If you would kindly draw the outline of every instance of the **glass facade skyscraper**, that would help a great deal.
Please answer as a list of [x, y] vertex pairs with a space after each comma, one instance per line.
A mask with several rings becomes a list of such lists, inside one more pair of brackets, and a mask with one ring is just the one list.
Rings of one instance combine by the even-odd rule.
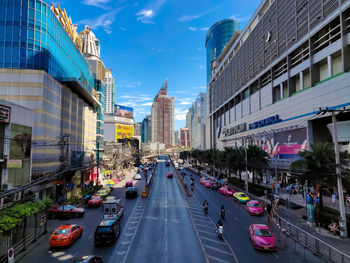
[[238, 31], [238, 21], [233, 19], [224, 19], [217, 22], [211, 26], [207, 33], [206, 38], [206, 43], [205, 43], [207, 58], [207, 81], [208, 83], [211, 73], [211, 62], [214, 58], [218, 58], [226, 45], [230, 40], [236, 31]]

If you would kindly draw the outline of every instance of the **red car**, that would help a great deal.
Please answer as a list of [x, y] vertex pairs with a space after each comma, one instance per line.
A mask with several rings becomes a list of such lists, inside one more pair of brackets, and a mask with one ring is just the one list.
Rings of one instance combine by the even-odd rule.
[[74, 243], [74, 241], [81, 237], [83, 233], [83, 229], [81, 226], [77, 225], [63, 225], [58, 228], [55, 231], [51, 236], [49, 242], [50, 249], [52, 247], [64, 246], [68, 246]]
[[207, 188], [210, 188], [212, 186], [212, 182], [210, 180], [206, 180], [203, 185]]
[[125, 187], [132, 187], [133, 185], [133, 181], [131, 180], [127, 180], [125, 184]]
[[167, 173], [167, 178], [173, 178], [173, 174], [171, 173]]
[[204, 184], [204, 183], [207, 179], [208, 178], [202, 177], [200, 180], [200, 184]]
[[88, 207], [100, 207], [103, 201], [103, 199], [101, 197], [97, 196], [92, 196], [90, 200], [88, 202]]
[[247, 210], [250, 215], [264, 215], [264, 208], [259, 202], [255, 200], [252, 200], [248, 202], [246, 208], [247, 206]]
[[219, 189], [221, 194], [226, 195], [232, 196], [235, 192], [235, 191], [231, 189], [231, 188], [227, 186], [224, 186]]
[[83, 217], [85, 213], [85, 210], [82, 208], [77, 208], [71, 205], [54, 205], [48, 210], [48, 214], [49, 218], [54, 218], [61, 217], [65, 218], [78, 217]]
[[259, 224], [251, 224], [249, 228], [249, 237], [251, 240], [254, 248], [260, 250], [270, 251], [274, 251], [277, 249], [276, 242], [274, 236], [272, 232], [267, 225]]

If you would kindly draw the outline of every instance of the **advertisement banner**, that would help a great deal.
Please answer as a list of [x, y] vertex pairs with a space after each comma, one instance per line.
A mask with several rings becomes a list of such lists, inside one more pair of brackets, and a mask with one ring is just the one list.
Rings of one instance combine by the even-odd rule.
[[117, 104], [115, 104], [114, 111], [114, 116], [120, 117], [124, 118], [133, 119], [133, 108], [128, 107]]
[[271, 158], [286, 159], [294, 160], [299, 158], [298, 154], [300, 150], [308, 150], [307, 132], [305, 128], [298, 128], [300, 129], [289, 130], [280, 132], [255, 135], [250, 139], [253, 140], [249, 143], [257, 145], [264, 149], [269, 155]]
[[118, 139], [131, 138], [133, 137], [133, 126], [131, 125], [126, 125], [116, 124], [116, 142]]

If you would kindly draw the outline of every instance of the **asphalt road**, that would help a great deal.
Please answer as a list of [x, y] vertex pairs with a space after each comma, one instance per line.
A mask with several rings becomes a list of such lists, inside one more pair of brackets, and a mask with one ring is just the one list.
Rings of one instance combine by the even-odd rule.
[[[267, 262], [271, 263], [276, 262], [319, 262], [313, 254], [304, 249], [290, 240], [285, 238], [277, 232], [274, 232], [277, 242], [278, 247], [277, 252], [270, 253], [268, 252], [261, 252], [254, 249], [248, 236], [248, 229], [250, 224], [267, 224], [267, 217], [266, 215], [262, 217], [252, 216], [247, 213], [245, 205], [240, 205], [217, 191], [206, 188], [199, 183], [200, 176], [192, 175], [195, 180], [195, 184], [193, 197], [196, 201], [198, 208], [202, 208], [202, 204], [205, 199], [209, 202], [209, 208], [208, 219], [216, 223], [220, 217], [220, 209], [221, 205], [225, 205], [226, 216], [223, 221], [224, 227], [224, 236], [237, 257], [238, 262]], [[187, 185], [190, 186], [190, 174], [188, 171], [187, 174], [184, 178]], [[201, 209], [202, 215], [204, 215], [203, 209]]]
[[133, 236], [125, 237], [123, 251], [119, 250], [118, 259], [108, 261], [111, 262], [179, 262], [183, 263], [188, 262], [205, 262], [205, 258], [198, 238], [192, 223], [190, 215], [178, 183], [175, 177], [171, 179], [166, 177], [167, 172], [172, 171], [172, 167], [166, 167], [163, 156], [159, 158], [163, 158], [158, 163], [152, 188], [149, 197], [144, 205], [138, 205], [132, 218], [135, 226], [131, 224], [131, 232], [136, 226], [136, 229]]
[[[86, 212], [84, 218], [54, 220], [50, 219], [48, 222], [48, 234], [37, 243], [34, 248], [27, 252], [23, 258], [18, 262], [23, 263], [54, 263], [71, 262], [71, 259], [76, 256], [91, 255], [99, 255], [103, 257], [104, 262], [108, 262], [112, 255], [119, 241], [119, 238], [116, 245], [95, 247], [93, 238], [96, 227], [102, 219], [103, 215], [102, 208], [86, 208]], [[64, 224], [77, 224], [83, 226], [83, 236], [76, 241], [72, 246], [65, 248], [58, 248], [50, 250], [49, 245], [49, 238], [56, 228]], [[128, 174], [125, 179], [116, 185], [111, 193], [111, 195], [122, 199], [122, 204], [124, 207], [124, 215], [121, 220], [121, 230], [123, 234], [126, 230], [124, 227], [127, 223], [128, 219], [136, 204], [141, 197], [140, 196], [136, 199], [125, 199], [125, 183], [126, 179], [131, 179], [135, 173]], [[145, 183], [144, 177], [142, 172], [142, 180], [138, 181], [134, 180], [136, 186], [141, 191]]]

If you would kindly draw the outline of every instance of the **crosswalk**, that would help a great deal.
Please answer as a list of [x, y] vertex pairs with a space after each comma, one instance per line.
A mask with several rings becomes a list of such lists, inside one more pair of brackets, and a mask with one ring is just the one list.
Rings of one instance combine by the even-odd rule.
[[198, 236], [201, 243], [202, 248], [204, 252], [208, 263], [214, 262], [225, 263], [238, 262], [237, 258], [232, 249], [225, 239], [221, 240], [217, 237], [216, 230], [216, 226], [212, 220], [205, 214], [200, 204], [197, 199], [193, 196], [186, 196], [185, 198], [191, 217], [193, 223]]

